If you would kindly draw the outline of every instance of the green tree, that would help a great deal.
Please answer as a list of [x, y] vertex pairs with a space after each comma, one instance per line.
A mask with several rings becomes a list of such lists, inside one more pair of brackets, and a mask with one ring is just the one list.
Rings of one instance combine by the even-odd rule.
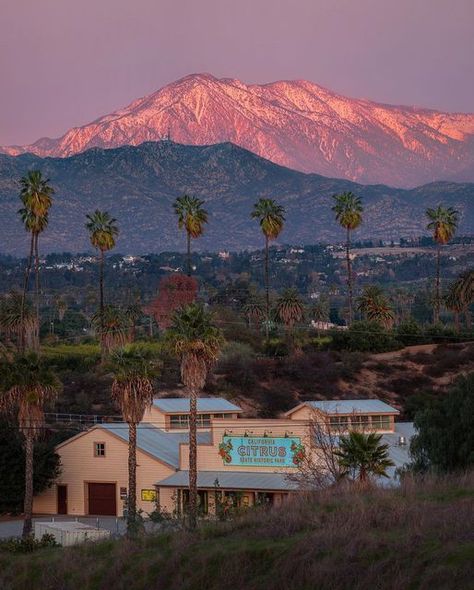
[[458, 223], [458, 213], [454, 208], [450, 207], [446, 208], [440, 205], [436, 208], [427, 208], [426, 215], [429, 221], [427, 229], [433, 233], [433, 238], [437, 245], [436, 277], [435, 280], [435, 297], [433, 311], [433, 321], [435, 324], [439, 322], [440, 316], [441, 291], [440, 284], [440, 268], [441, 246], [446, 244], [454, 237]]
[[216, 361], [223, 343], [223, 338], [221, 332], [213, 323], [212, 317], [199, 303], [193, 303], [179, 310], [174, 314], [172, 324], [167, 333], [167, 337], [174, 353], [180, 360], [181, 366], [181, 379], [187, 390], [190, 401], [189, 436], [189, 520], [190, 528], [195, 528], [197, 515], [197, 401], [199, 394], [204, 388], [210, 366]]
[[413, 468], [417, 471], [432, 470], [438, 472], [451, 472], [465, 470], [474, 467], [474, 430], [473, 426], [474, 406], [474, 372], [457, 379], [447, 393], [435, 398], [431, 398], [428, 404], [416, 413], [414, 421], [417, 432], [411, 443], [411, 453], [413, 460]]
[[15, 412], [19, 428], [24, 438], [25, 444], [25, 480], [23, 537], [30, 535], [32, 528], [33, 482], [33, 459], [34, 443], [43, 432], [45, 420], [44, 413], [45, 405], [54, 400], [60, 390], [60, 384], [56, 376], [44, 361], [35, 354], [0, 360], [0, 410], [4, 413]]
[[294, 328], [295, 324], [303, 320], [305, 312], [305, 306], [297, 290], [293, 288], [285, 289], [276, 302], [276, 313], [278, 320], [283, 323], [287, 332], [288, 343], [291, 352], [295, 350], [295, 345]]
[[373, 285], [369, 285], [364, 288], [362, 294], [357, 300], [357, 307], [367, 321], [375, 321], [388, 328], [393, 325], [394, 317], [393, 311], [383, 291], [379, 286]]
[[23, 300], [22, 294], [13, 291], [0, 297], [0, 332], [4, 334], [6, 344], [14, 343], [19, 350], [22, 350], [25, 345], [28, 348], [34, 348], [34, 344], [38, 338], [38, 325], [36, 315], [29, 302]]
[[92, 325], [96, 331], [100, 332], [101, 352], [103, 357], [109, 354], [113, 350], [117, 348], [122, 347], [128, 342], [130, 336], [129, 331], [129, 322], [125, 314], [120, 308], [110, 305], [106, 305], [103, 309], [102, 313], [99, 311], [92, 316]]
[[99, 264], [99, 302], [100, 324], [100, 340], [102, 353], [104, 350], [104, 337], [105, 329], [104, 320], [104, 262], [105, 252], [109, 251], [114, 248], [119, 231], [116, 221], [108, 212], [97, 210], [94, 213], [86, 216], [87, 220], [85, 227], [89, 231], [90, 241], [93, 247], [97, 249], [100, 253]]
[[269, 270], [269, 241], [277, 238], [283, 229], [285, 220], [285, 211], [283, 207], [277, 204], [274, 200], [261, 198], [255, 204], [250, 217], [258, 220], [265, 239], [265, 265], [264, 269], [265, 275], [265, 293], [266, 315], [266, 336], [267, 342], [269, 335], [270, 309], [270, 293]]
[[199, 238], [204, 233], [204, 226], [208, 221], [208, 213], [203, 209], [204, 201], [187, 195], [184, 195], [177, 198], [174, 204], [174, 210], [178, 218], [178, 229], [185, 229], [187, 237], [187, 275], [191, 277], [191, 239]]
[[146, 409], [150, 407], [153, 401], [154, 390], [153, 385], [153, 378], [156, 374], [157, 366], [149, 352], [142, 348], [134, 346], [130, 346], [114, 352], [111, 359], [111, 364], [113, 372], [112, 397], [126, 422], [129, 430], [128, 445], [128, 503], [127, 526], [129, 534], [135, 532], [137, 523], [136, 497], [137, 437], [137, 425], [142, 421]]
[[353, 281], [351, 255], [350, 253], [351, 247], [351, 232], [359, 227], [362, 222], [362, 216], [363, 208], [361, 198], [350, 192], [345, 192], [338, 195], [333, 196], [335, 203], [332, 209], [336, 216], [336, 220], [346, 231], [346, 254], [347, 276], [348, 293], [349, 315], [349, 326], [353, 320]]
[[389, 458], [388, 449], [388, 445], [381, 443], [381, 434], [352, 431], [346, 436], [340, 436], [339, 449], [335, 450], [335, 454], [338, 458], [339, 463], [346, 475], [353, 475], [356, 480], [363, 486], [370, 482], [371, 476], [384, 477], [388, 477], [387, 473], [387, 469], [395, 464]]
[[[40, 282], [39, 277], [39, 235], [47, 228], [49, 211], [52, 205], [53, 196], [55, 191], [49, 184], [49, 179], [43, 178], [41, 171], [36, 170], [28, 172], [25, 176], [20, 179], [20, 197], [23, 206], [19, 209], [18, 213], [27, 232], [31, 234], [30, 245], [30, 250], [25, 274], [22, 298], [21, 314], [23, 318], [26, 297], [33, 259], [35, 262], [35, 307], [38, 326], [37, 332], [39, 337], [40, 314], [39, 313]], [[34, 348], [39, 351], [39, 339], [34, 339]], [[22, 342], [23, 349], [26, 342]]]

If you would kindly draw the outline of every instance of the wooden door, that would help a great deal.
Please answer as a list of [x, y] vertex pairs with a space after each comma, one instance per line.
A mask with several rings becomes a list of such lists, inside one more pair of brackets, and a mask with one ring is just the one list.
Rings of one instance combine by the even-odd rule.
[[57, 485], [57, 514], [68, 514], [67, 507], [67, 485]]
[[116, 484], [112, 483], [88, 483], [88, 505], [89, 509], [88, 511], [90, 515], [111, 515], [116, 516], [117, 512], [116, 501]]

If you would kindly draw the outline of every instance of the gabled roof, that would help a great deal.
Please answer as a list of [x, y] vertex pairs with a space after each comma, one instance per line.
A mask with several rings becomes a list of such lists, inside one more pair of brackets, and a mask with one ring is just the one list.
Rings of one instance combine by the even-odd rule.
[[307, 401], [300, 404], [284, 414], [289, 416], [302, 407], [306, 406], [320, 411], [326, 414], [347, 414], [358, 413], [363, 414], [376, 413], [399, 414], [399, 411], [382, 401], [377, 399], [356, 399], [352, 400], [334, 400], [312, 401]]
[[[242, 409], [234, 404], [223, 398], [198, 398], [197, 403], [198, 412], [206, 413], [215, 412], [242, 412]], [[190, 411], [189, 406], [190, 405], [189, 398], [160, 398], [153, 401], [153, 406], [157, 408], [164, 413], [187, 413]]]
[[[234, 490], [279, 491], [288, 491], [298, 488], [297, 483], [292, 481], [288, 478], [288, 473], [264, 472], [224, 471], [199, 471], [197, 478], [197, 483], [198, 487], [211, 489], [216, 488], [216, 479], [220, 488]], [[189, 471], [179, 471], [156, 483], [159, 487], [187, 487], [189, 484]]]
[[[179, 468], [179, 449], [180, 443], [189, 443], [189, 436], [187, 432], [175, 433], [167, 432], [148, 423], [140, 423], [137, 427], [137, 448], [142, 451], [163, 462], [175, 468]], [[128, 425], [125, 423], [110, 423], [98, 425], [98, 428], [103, 429], [122, 439], [124, 442], [128, 443]], [[198, 444], [209, 444], [211, 441], [211, 432], [198, 432], [197, 437]]]

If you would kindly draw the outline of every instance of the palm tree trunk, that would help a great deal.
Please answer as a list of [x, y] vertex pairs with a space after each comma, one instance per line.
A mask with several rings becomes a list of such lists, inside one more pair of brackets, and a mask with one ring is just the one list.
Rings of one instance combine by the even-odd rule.
[[191, 236], [189, 232], [187, 232], [187, 276], [191, 277]]
[[353, 320], [353, 296], [352, 273], [352, 267], [350, 255], [350, 250], [351, 246], [350, 239], [350, 231], [351, 230], [347, 229], [346, 253], [347, 273], [348, 295], [349, 317], [349, 325], [351, 325]]
[[34, 346], [35, 350], [39, 350], [39, 341], [40, 319], [40, 290], [39, 267], [39, 250], [38, 245], [39, 235], [37, 232], [35, 235], [35, 303], [36, 317], [37, 329]]
[[27, 266], [25, 270], [25, 274], [24, 281], [21, 304], [20, 319], [21, 324], [20, 327], [21, 331], [20, 336], [20, 350], [24, 352], [26, 344], [26, 338], [25, 329], [23, 325], [25, 312], [26, 296], [28, 289], [29, 278], [30, 276], [33, 258], [34, 250], [34, 234], [32, 231], [31, 236], [30, 245], [30, 249]]
[[197, 521], [197, 393], [195, 388], [190, 388], [190, 405], [189, 428], [189, 526], [192, 530], [196, 527]]
[[440, 247], [438, 244], [437, 253], [436, 271], [435, 288], [435, 292], [434, 313], [433, 318], [434, 324], [438, 324], [440, 317], [440, 251]]
[[466, 305], [465, 309], [464, 310], [465, 321], [466, 325], [466, 328], [469, 332], [471, 329], [471, 314], [469, 309], [469, 305]]
[[454, 313], [454, 317], [455, 329], [458, 334], [460, 331], [460, 319], [459, 312], [455, 310], [453, 313]]
[[127, 509], [128, 507], [127, 522], [127, 532], [129, 535], [135, 533], [136, 517], [136, 465], [137, 467], [136, 455], [137, 423], [129, 423], [128, 467], [128, 502]]
[[104, 251], [102, 250], [100, 251], [99, 272], [99, 292], [100, 297], [99, 301], [100, 311], [100, 342], [101, 354], [103, 358], [105, 353], [104, 340], [105, 327], [104, 324]]
[[33, 495], [33, 459], [34, 439], [32, 429], [27, 429], [25, 435], [25, 483], [24, 506], [24, 520], [22, 537], [25, 538], [31, 534], [32, 530], [32, 517]]
[[265, 328], [266, 340], [268, 344], [269, 338], [269, 330], [270, 308], [269, 281], [269, 239], [267, 235], [265, 235], [265, 279], [266, 307], [266, 323]]

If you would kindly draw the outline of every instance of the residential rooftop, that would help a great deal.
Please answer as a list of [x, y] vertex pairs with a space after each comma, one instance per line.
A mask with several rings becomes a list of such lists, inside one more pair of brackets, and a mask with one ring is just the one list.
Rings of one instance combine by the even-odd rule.
[[[241, 413], [243, 409], [223, 398], [197, 398], [197, 411], [201, 413], [224, 412]], [[154, 400], [153, 406], [157, 408], [164, 413], [188, 413], [190, 410], [190, 402], [189, 398], [159, 398]]]
[[367, 414], [376, 413], [395, 414], [399, 414], [398, 410], [382, 401], [377, 399], [354, 399], [350, 400], [334, 400], [312, 401], [307, 401], [303, 402], [298, 406], [288, 411], [285, 415], [289, 416], [298, 408], [305, 406], [318, 410], [326, 414], [350, 414], [354, 413]]

